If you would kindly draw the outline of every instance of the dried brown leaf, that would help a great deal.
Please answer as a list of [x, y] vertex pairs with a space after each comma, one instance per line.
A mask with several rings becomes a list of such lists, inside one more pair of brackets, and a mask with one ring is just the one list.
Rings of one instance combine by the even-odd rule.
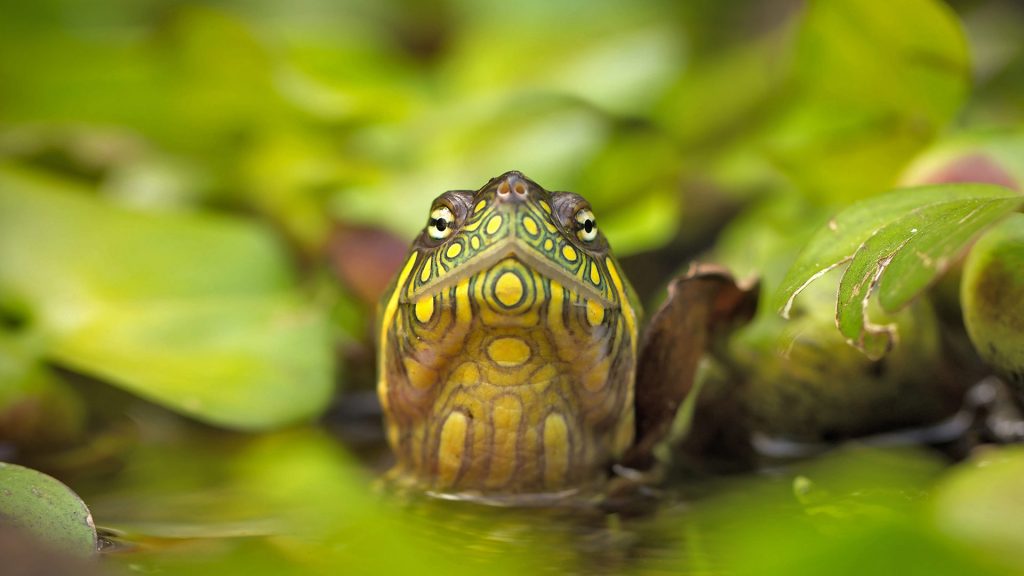
[[751, 318], [756, 310], [758, 288], [756, 284], [740, 285], [725, 268], [713, 265], [693, 264], [686, 274], [673, 280], [669, 286], [667, 299], [653, 317], [643, 335], [637, 373], [636, 404], [637, 435], [635, 444], [624, 459], [624, 465], [635, 468], [648, 468], [654, 463], [653, 450], [669, 435], [677, 412], [694, 386], [697, 369], [702, 356], [709, 351], [717, 337]]

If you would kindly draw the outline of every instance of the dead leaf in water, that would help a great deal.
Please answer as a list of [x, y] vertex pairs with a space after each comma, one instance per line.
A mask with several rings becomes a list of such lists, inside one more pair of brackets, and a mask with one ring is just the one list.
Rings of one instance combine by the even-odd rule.
[[637, 372], [636, 403], [637, 440], [624, 459], [624, 465], [644, 470], [654, 464], [654, 448], [669, 436], [678, 411], [694, 387], [699, 361], [720, 336], [753, 317], [757, 305], [758, 283], [739, 284], [725, 268], [716, 265], [694, 264], [686, 274], [673, 280], [669, 286], [667, 300], [654, 315], [642, 338]]

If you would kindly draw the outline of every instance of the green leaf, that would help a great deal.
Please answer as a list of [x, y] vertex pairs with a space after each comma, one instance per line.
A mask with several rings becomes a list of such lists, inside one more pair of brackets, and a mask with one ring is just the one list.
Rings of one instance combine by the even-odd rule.
[[[879, 302], [886, 311], [898, 310], [929, 285], [934, 278], [947, 270], [959, 254], [981, 231], [1022, 205], [1022, 199], [1018, 194], [1002, 199], [973, 200], [946, 206], [937, 206], [922, 222], [925, 226], [913, 238], [909, 239], [902, 250], [895, 254], [879, 284]], [[927, 226], [933, 221], [944, 221], [956, 224], [949, 226]]]
[[53, 342], [52, 357], [66, 366], [101, 377], [143, 397], [214, 424], [245, 429], [268, 428], [316, 414], [326, 405], [331, 389], [330, 331], [322, 315], [293, 298], [271, 296], [229, 300], [215, 298], [113, 306], [95, 315], [92, 320]]
[[748, 135], [764, 121], [765, 113], [788, 88], [793, 71], [792, 26], [786, 26], [781, 30], [737, 45], [716, 49], [712, 56], [694, 60], [662, 99], [655, 113], [655, 119], [683, 144], [698, 153], [725, 142]]
[[[197, 214], [157, 215], [117, 209], [89, 196], [89, 191], [60, 180], [37, 173], [0, 166], [0, 285], [29, 301], [47, 300], [46, 304], [82, 307], [97, 301], [137, 301], [215, 296], [248, 296], [286, 290], [293, 280], [283, 248], [267, 231], [241, 220]], [[67, 322], [74, 319], [66, 316], [52, 320]]]
[[[516, 9], [510, 11], [504, 2], [476, 3], [462, 15], [465, 23], [458, 31], [442, 72], [443, 83], [453, 94], [485, 99], [518, 93], [560, 93], [589, 103], [616, 114], [642, 114], [669, 85], [684, 63], [684, 37], [677, 20], [656, 9], [656, 3], [632, 2], [625, 5], [617, 0], [559, 3], [531, 1], [517, 3]], [[503, 36], [514, 29], [517, 42], [495, 42], [494, 38]]]
[[272, 427], [315, 415], [325, 406], [331, 391], [332, 363], [331, 338], [322, 312], [300, 302], [284, 249], [267, 230], [241, 220], [193, 214], [146, 214], [117, 209], [66, 183], [10, 168], [0, 168], [0, 299], [24, 301], [30, 309], [30, 319], [44, 335], [46, 355], [64, 365], [107, 380], [168, 407], [217, 425], [249, 429]]
[[30, 533], [42, 542], [48, 544], [61, 551], [76, 555], [89, 556], [97, 551], [97, 537], [91, 514], [83, 501], [69, 488], [57, 480], [43, 473], [17, 465], [0, 462], [0, 524], [10, 523]]
[[879, 292], [879, 301], [885, 311], [894, 312], [910, 301], [943, 272], [979, 232], [1024, 204], [1024, 198], [1015, 192], [996, 186], [977, 184], [949, 184], [899, 190], [855, 204], [841, 213], [815, 234], [788, 272], [771, 303], [787, 318], [795, 297], [811, 282], [830, 270], [846, 262], [851, 262], [840, 282], [837, 307], [837, 325], [847, 340], [873, 358], [881, 357], [891, 344], [894, 330], [891, 326], [875, 326], [865, 318], [868, 300], [877, 285]]
[[771, 131], [765, 144], [773, 162], [797, 183], [824, 201], [857, 199], [890, 188], [906, 162], [954, 117], [970, 88], [969, 60], [964, 34], [954, 12], [937, 0], [911, 0], [890, 5], [866, 0], [831, 0], [810, 2], [798, 35], [796, 58], [796, 94], [789, 99], [792, 104]]

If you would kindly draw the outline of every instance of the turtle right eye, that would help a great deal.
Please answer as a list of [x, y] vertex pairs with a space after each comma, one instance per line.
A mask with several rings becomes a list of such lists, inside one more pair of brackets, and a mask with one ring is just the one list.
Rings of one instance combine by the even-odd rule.
[[454, 222], [454, 217], [450, 209], [444, 206], [440, 206], [431, 211], [428, 223], [427, 231], [430, 237], [439, 240], [444, 239], [451, 235]]
[[596, 220], [592, 211], [585, 208], [579, 210], [574, 217], [576, 224], [577, 232], [577, 237], [584, 242], [591, 242], [597, 238], [597, 229]]

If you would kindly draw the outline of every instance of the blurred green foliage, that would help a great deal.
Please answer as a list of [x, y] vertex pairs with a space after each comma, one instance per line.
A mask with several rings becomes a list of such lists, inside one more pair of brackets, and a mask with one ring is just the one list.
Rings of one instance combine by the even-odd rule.
[[[831, 214], [900, 185], [970, 181], [1023, 187], [1024, 12], [1010, 0], [916, 0], [887, 4], [866, 0], [590, 1], [354, 0], [241, 1], [117, 0], [101, 3], [0, 0], [0, 458], [24, 458], [62, 477], [81, 493], [116, 543], [101, 564], [109, 572], [152, 571], [220, 574], [566, 572], [791, 574], [846, 573], [1023, 573], [1011, 505], [1019, 500], [1017, 454], [962, 464], [951, 472], [923, 452], [848, 454], [739, 481], [716, 479], [711, 498], [693, 498], [690, 485], [668, 487], [654, 514], [633, 518], [594, 510], [500, 510], [374, 493], [357, 441], [344, 446], [317, 427], [245, 435], [196, 425], [93, 381], [107, 383], [209, 425], [252, 432], [312, 420], [373, 365], [365, 346], [366, 317], [350, 287], [330, 282], [324, 253], [336, 228], [381, 227], [407, 241], [423, 226], [430, 200], [445, 189], [474, 188], [506, 170], [519, 169], [549, 189], [576, 191], [589, 198], [612, 245], [649, 292], [698, 254], [725, 262], [741, 277], [762, 277], [762, 303], [783, 284], [787, 269]], [[829, 324], [829, 307], [787, 326], [764, 304], [756, 322], [733, 343], [737, 360], [756, 374], [762, 361], [791, 361], [781, 352], [803, 334], [815, 366], [856, 371], [826, 381], [873, 382], [866, 358], [831, 355], [800, 327]], [[902, 303], [934, 277], [912, 268], [888, 294]], [[900, 215], [877, 214], [879, 227]]]
[[1024, 568], [1020, 552], [1024, 537], [1017, 527], [1024, 502], [1020, 497], [1020, 476], [1024, 469], [1024, 454], [1019, 447], [982, 453], [977, 459], [959, 468], [942, 480], [936, 488], [932, 510], [936, 526], [944, 533], [976, 547], [975, 554], [1001, 570], [1018, 573]]
[[323, 316], [291, 292], [294, 281], [282, 248], [265, 230], [244, 222], [206, 215], [136, 214], [109, 207], [66, 184], [7, 169], [0, 169], [0, 280], [5, 300], [26, 308], [27, 335], [22, 338], [38, 344], [38, 353], [69, 367], [107, 379], [141, 395], [207, 421], [231, 427], [258, 428], [277, 426], [314, 415], [323, 409], [332, 388], [332, 359], [327, 328]]

